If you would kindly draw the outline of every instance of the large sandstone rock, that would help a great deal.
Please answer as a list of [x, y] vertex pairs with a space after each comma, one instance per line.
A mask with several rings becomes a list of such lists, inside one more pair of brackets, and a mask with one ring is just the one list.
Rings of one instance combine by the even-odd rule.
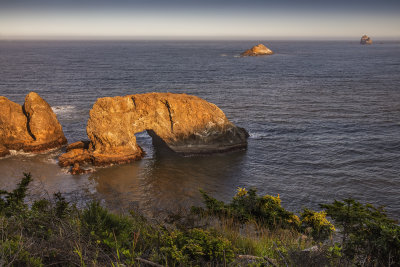
[[35, 151], [39, 151], [59, 147], [67, 143], [67, 141], [65, 137], [61, 126], [57, 119], [56, 115], [52, 110], [49, 104], [45, 101], [35, 92], [31, 92], [26, 96], [24, 106], [24, 110], [28, 118], [28, 130], [30, 134], [34, 137], [35, 141], [30, 148], [26, 148], [23, 150]]
[[64, 136], [61, 126], [51, 108], [38, 94], [31, 92], [26, 97], [25, 102], [23, 107], [20, 105], [11, 101], [4, 97], [0, 97], [0, 144], [8, 150], [22, 150], [32, 152], [38, 152], [47, 150], [53, 148], [59, 147], [67, 142], [66, 138]]
[[173, 151], [184, 154], [196, 154], [222, 152], [246, 147], [248, 134], [244, 129], [237, 127], [231, 123], [217, 106], [198, 97], [182, 94], [160, 93], [143, 94], [101, 98], [97, 100], [90, 112], [90, 116], [87, 127], [87, 133], [90, 140], [89, 155], [81, 153], [82, 149], [74, 149], [61, 156], [59, 160], [61, 166], [71, 165], [76, 162], [85, 162], [90, 158], [93, 165], [128, 162], [141, 158], [144, 154], [143, 150], [137, 145], [135, 134], [146, 130], [152, 138], [154, 143], [165, 145]]
[[23, 148], [27, 143], [34, 141], [33, 137], [29, 133], [27, 129], [28, 121], [26, 115], [24, 114], [22, 106], [7, 99], [6, 97], [0, 96], [0, 143], [4, 146], [9, 149], [15, 150], [19, 150]]
[[271, 55], [275, 53], [268, 48], [262, 44], [259, 44], [245, 51], [246, 52], [241, 53], [241, 56], [254, 56]]
[[360, 44], [364, 45], [368, 45], [372, 44], [372, 39], [366, 35], [364, 35], [361, 37]]

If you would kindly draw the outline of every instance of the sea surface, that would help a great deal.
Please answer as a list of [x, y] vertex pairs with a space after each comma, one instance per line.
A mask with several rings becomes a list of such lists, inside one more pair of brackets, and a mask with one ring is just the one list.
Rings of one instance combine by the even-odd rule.
[[145, 132], [137, 134], [138, 143], [148, 153], [142, 160], [129, 164], [94, 169], [93, 173], [77, 176], [68, 175], [67, 169], [58, 167], [57, 159], [64, 149], [38, 155], [18, 153], [0, 160], [0, 188], [9, 190], [15, 187], [24, 172], [32, 172], [34, 179], [30, 195], [50, 196], [59, 190], [69, 199], [83, 204], [88, 200], [94, 198], [102, 201], [104, 205], [116, 210], [126, 210], [137, 208], [156, 216], [167, 211], [179, 211], [201, 203], [199, 187], [221, 200], [228, 200], [235, 194], [237, 187], [257, 188], [260, 194], [280, 195], [284, 208], [297, 212], [304, 207], [319, 208], [319, 204], [350, 197], [377, 205], [384, 205], [393, 217], [400, 218], [400, 42], [378, 42], [370, 46], [361, 46], [357, 41], [261, 41], [277, 53], [266, 57], [238, 57], [241, 52], [258, 43], [254, 41], [0, 41], [0, 94], [22, 105], [27, 92], [36, 91], [53, 107], [69, 142], [88, 139], [85, 130], [90, 110], [97, 98], [151, 92], [169, 92], [196, 95], [219, 106], [233, 123], [249, 130], [248, 150], [214, 155], [189, 157], [167, 154], [154, 148], [151, 139]]

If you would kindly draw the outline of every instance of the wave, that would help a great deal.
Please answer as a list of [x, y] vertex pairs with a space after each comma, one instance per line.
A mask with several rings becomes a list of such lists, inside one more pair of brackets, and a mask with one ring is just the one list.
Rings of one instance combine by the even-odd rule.
[[267, 134], [266, 133], [258, 132], [250, 132], [249, 130], [249, 138], [254, 139], [262, 139], [267, 137]]
[[12, 156], [21, 155], [28, 157], [32, 157], [36, 155], [35, 153], [27, 152], [25, 152], [21, 150], [8, 150], [10, 151], [10, 155]]
[[55, 106], [51, 107], [54, 113], [58, 114], [56, 115], [61, 114], [70, 113], [74, 111], [76, 107], [72, 105], [58, 105], [60, 106]]

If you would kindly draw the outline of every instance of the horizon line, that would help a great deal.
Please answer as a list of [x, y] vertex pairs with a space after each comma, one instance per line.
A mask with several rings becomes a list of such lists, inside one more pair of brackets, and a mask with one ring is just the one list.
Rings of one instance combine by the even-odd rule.
[[[225, 41], [223, 40], [232, 41], [258, 40], [261, 41], [291, 41], [289, 40], [297, 41], [306, 40], [313, 41], [359, 41], [364, 34], [360, 34], [359, 36], [334, 36], [336, 37], [328, 36], [255, 36], [212, 36], [214, 35], [206, 36], [201, 35], [185, 36], [187, 35], [180, 36], [176, 35], [170, 36], [162, 36], [158, 35], [150, 36], [95, 36], [71, 35], [49, 36], [34, 35], [26, 36], [0, 36], [0, 41], [75, 41], [119, 41], [168, 41], [166, 40], [175, 41], [202, 41], [200, 40], [209, 41]], [[376, 37], [369, 35], [374, 42], [387, 41], [400, 41], [400, 36], [380, 36]]]

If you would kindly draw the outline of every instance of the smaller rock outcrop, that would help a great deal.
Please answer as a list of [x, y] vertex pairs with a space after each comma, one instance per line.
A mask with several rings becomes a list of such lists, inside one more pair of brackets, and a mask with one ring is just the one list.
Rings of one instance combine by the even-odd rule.
[[8, 149], [15, 150], [19, 150], [26, 146], [26, 144], [33, 142], [34, 138], [29, 134], [28, 127], [28, 120], [26, 115], [24, 114], [22, 106], [16, 103], [11, 101], [5, 97], [0, 96], [0, 144]]
[[259, 44], [249, 49], [242, 53], [241, 54], [242, 58], [244, 56], [256, 56], [271, 55], [275, 53], [264, 45], [263, 44]]
[[68, 152], [75, 149], [86, 149], [86, 151], [89, 147], [90, 143], [90, 141], [79, 141], [69, 144], [68, 145], [66, 148], [66, 152]]
[[26, 96], [25, 101], [23, 108], [27, 117], [28, 121], [28, 125], [27, 125], [29, 134], [34, 138], [34, 142], [28, 146], [24, 148], [24, 151], [36, 152], [54, 148], [59, 147], [67, 143], [67, 141], [65, 137], [61, 126], [57, 119], [56, 115], [52, 110], [50, 105], [45, 101], [35, 92], [31, 92]]
[[90, 172], [90, 170], [87, 170], [80, 167], [79, 163], [74, 163], [74, 164], [70, 171], [72, 175], [78, 175]]
[[74, 148], [63, 154], [59, 157], [59, 165], [62, 167], [72, 166], [76, 163], [82, 164], [83, 163], [87, 163], [92, 161], [92, 158], [88, 150], [89, 149], [81, 148]]
[[1, 151], [16, 150], [22, 150], [26, 152], [41, 152], [50, 149], [60, 147], [68, 142], [57, 119], [49, 104], [45, 101], [35, 92], [31, 92], [26, 96], [24, 105], [22, 106], [9, 100], [5, 97], [0, 96], [0, 146], [4, 147], [6, 150], [0, 148], [0, 155], [1, 157], [5, 152]]
[[371, 45], [372, 43], [372, 39], [366, 35], [364, 35], [361, 37], [360, 44], [363, 45]]

